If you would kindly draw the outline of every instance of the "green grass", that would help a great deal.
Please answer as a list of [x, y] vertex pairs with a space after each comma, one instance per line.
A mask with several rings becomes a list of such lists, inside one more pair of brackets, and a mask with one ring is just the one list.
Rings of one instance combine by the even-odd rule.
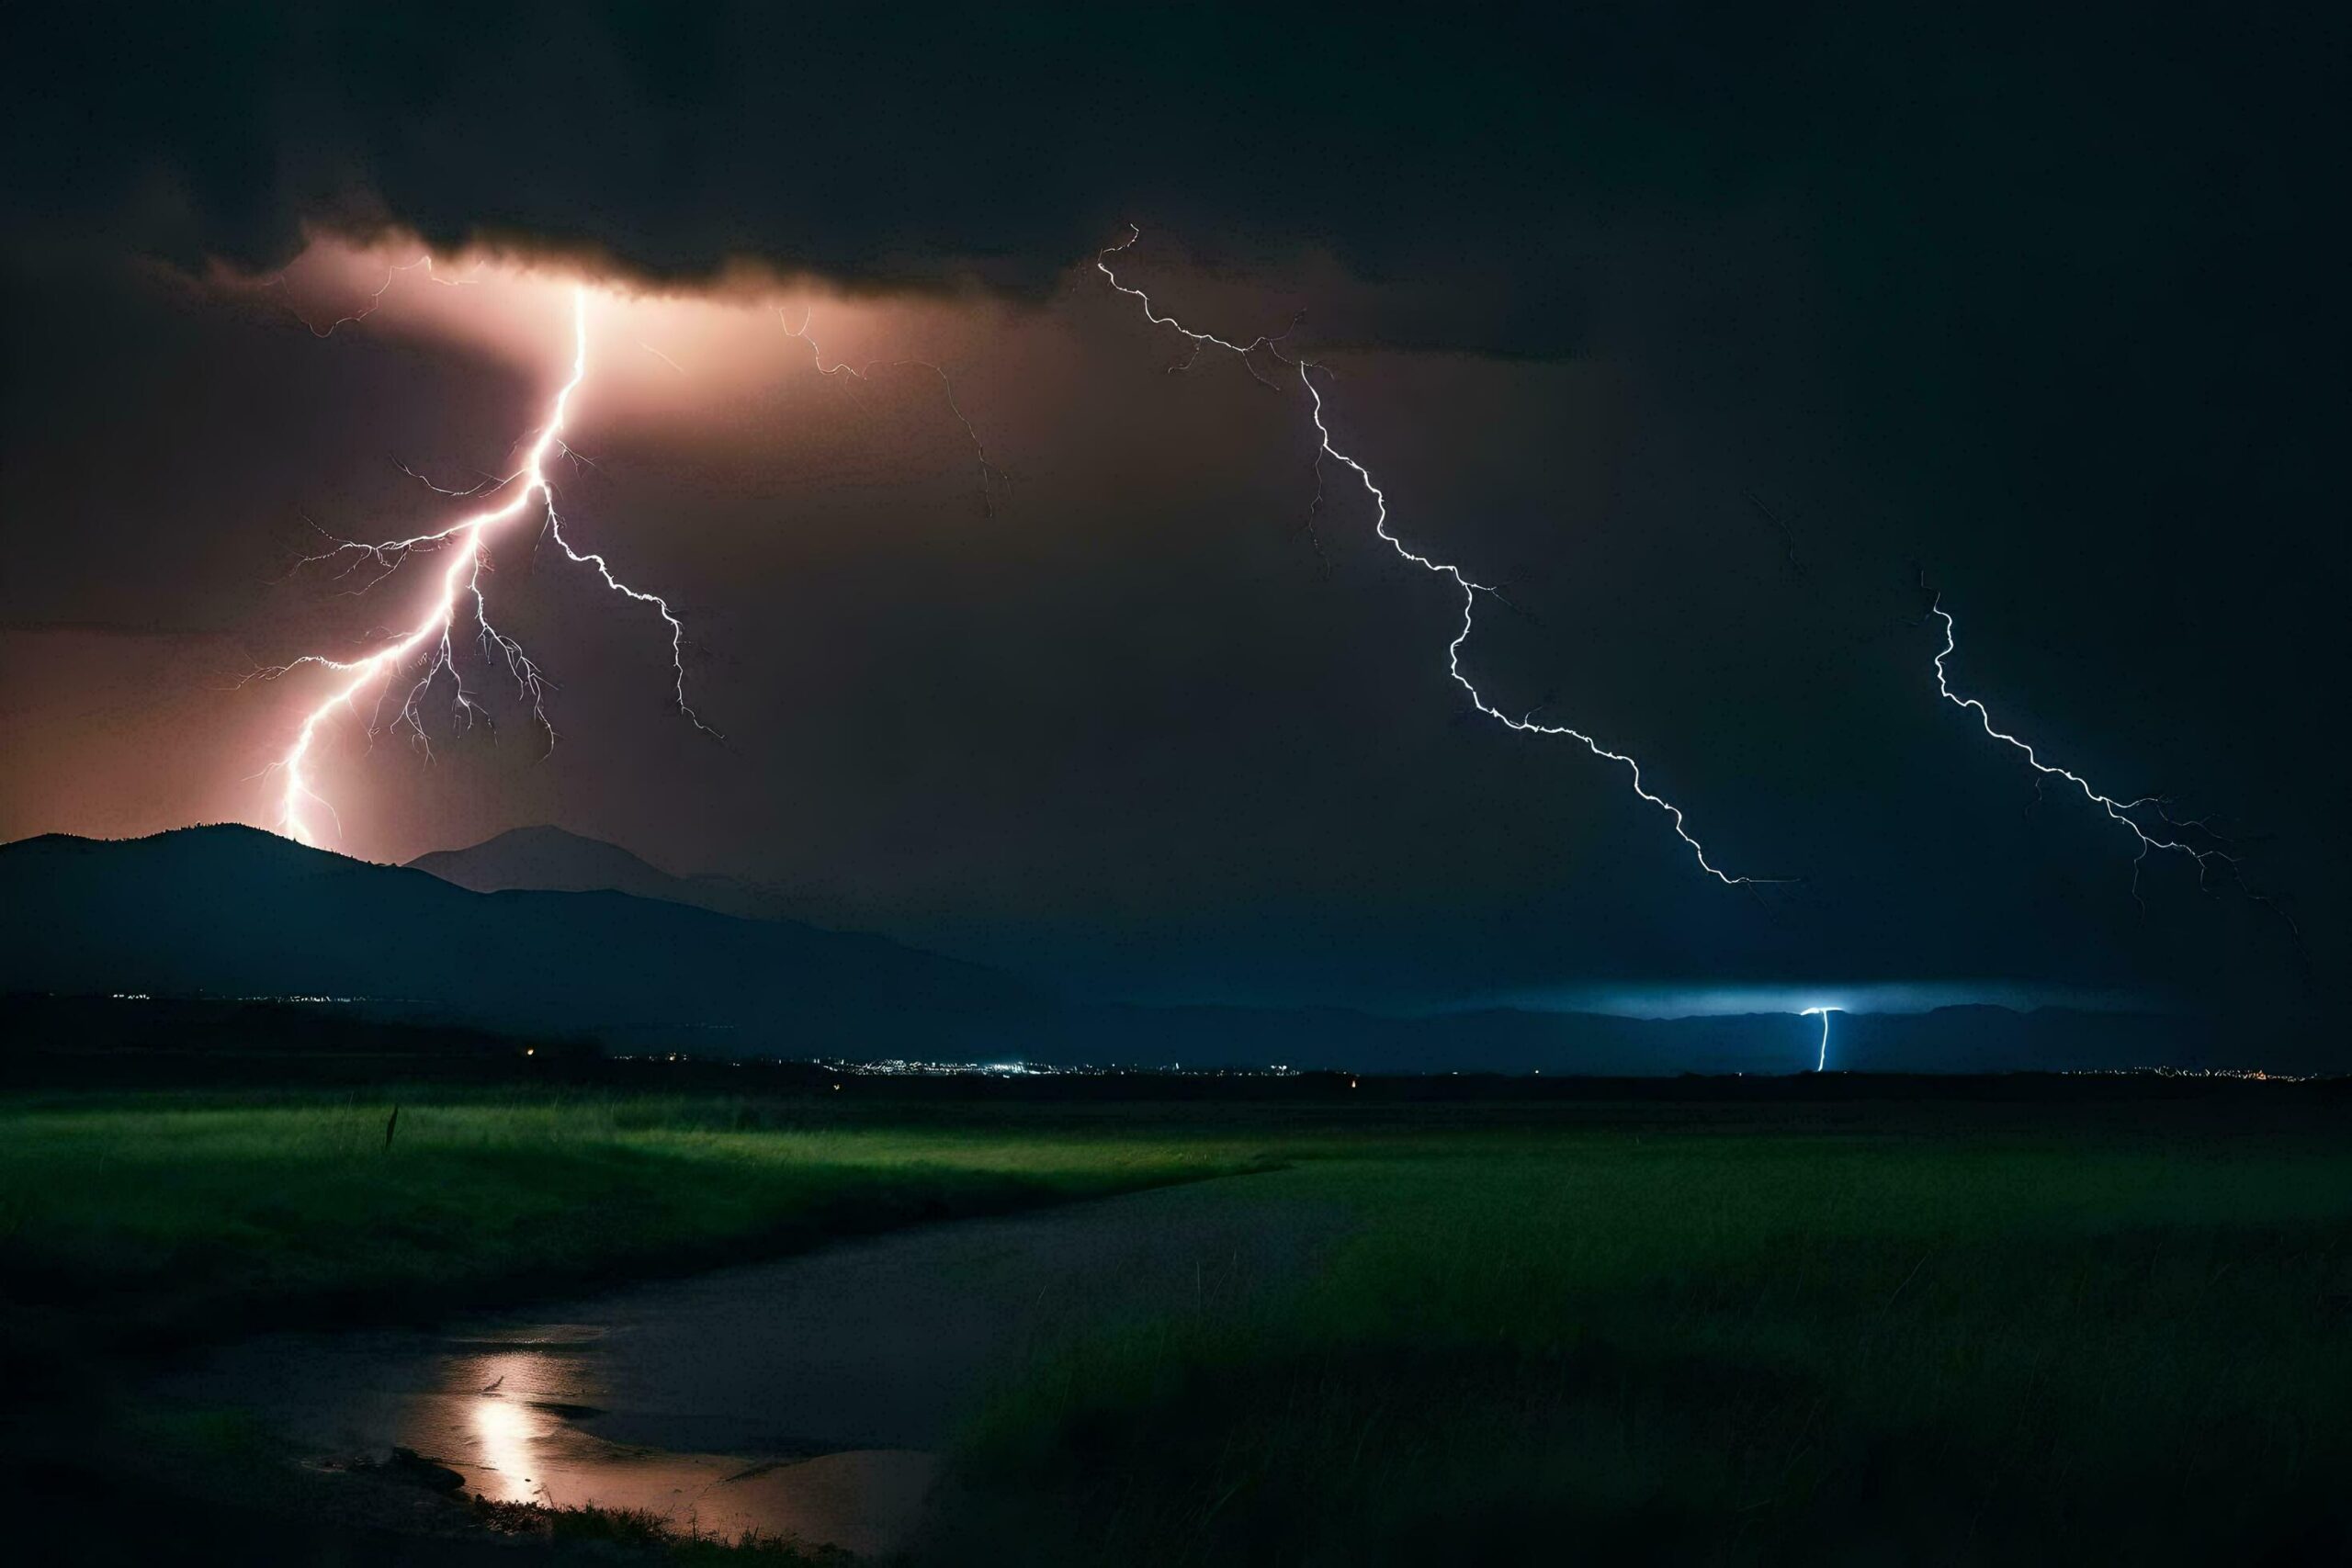
[[2300, 1135], [2156, 1138], [2095, 1127], [2041, 1136], [1957, 1125], [1928, 1137], [1716, 1128], [1451, 1140], [1424, 1157], [1337, 1158], [1252, 1181], [1251, 1201], [1346, 1203], [1359, 1227], [1313, 1283], [1249, 1315], [1190, 1314], [1069, 1348], [1003, 1391], [962, 1444], [958, 1501], [942, 1533], [964, 1562], [1189, 1563], [2315, 1562], [2352, 1553], [2352, 1145]]
[[178, 1103], [150, 1098], [43, 1101], [0, 1108], [0, 1315], [17, 1348], [178, 1340], [288, 1322], [330, 1321], [497, 1299], [620, 1274], [717, 1262], [926, 1220], [999, 1211], [1250, 1168], [1261, 1156], [1246, 1138], [1001, 1131], [983, 1126], [861, 1127], [807, 1106], [726, 1100], [522, 1094], [406, 1099], [389, 1148], [384, 1132], [394, 1100]]
[[934, 1555], [954, 1563], [1337, 1564], [1645, 1561], [1690, 1562], [2321, 1562], [2352, 1555], [2352, 1149], [2332, 1100], [2295, 1107], [2087, 1105], [1026, 1106], [514, 1092], [405, 1094], [392, 1147], [383, 1134], [392, 1099], [76, 1097], [0, 1104], [0, 1308], [19, 1399], [137, 1343], [481, 1303], [815, 1244], [830, 1237], [1232, 1171], [1264, 1170], [1216, 1200], [1348, 1215], [1321, 1268], [1302, 1283], [1171, 1303], [1169, 1316], [1051, 1350], [1004, 1384], [958, 1445]]

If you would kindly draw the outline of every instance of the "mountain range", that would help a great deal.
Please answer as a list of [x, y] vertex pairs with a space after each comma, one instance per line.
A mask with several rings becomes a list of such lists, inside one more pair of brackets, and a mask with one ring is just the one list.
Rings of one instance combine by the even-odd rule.
[[1022, 1042], [1051, 1010], [1046, 998], [1000, 973], [869, 935], [828, 931], [797, 922], [740, 919], [688, 905], [607, 890], [475, 892], [422, 871], [360, 862], [245, 827], [215, 825], [121, 841], [49, 836], [0, 846], [0, 990], [75, 994], [330, 998], [404, 1014], [524, 1032], [586, 1034], [618, 1044], [699, 1044], [760, 1055], [886, 1055], [914, 1047], [1001, 1050]]
[[814, 907], [782, 889], [734, 877], [710, 874], [679, 875], [657, 868], [625, 848], [548, 825], [514, 829], [469, 847], [429, 852], [406, 863], [409, 867], [475, 892], [531, 891], [605, 891], [692, 907], [741, 919], [808, 921]]
[[[1604, 1074], [1804, 1071], [1816, 1060], [1819, 1021], [1785, 1013], [1657, 1021], [1505, 1008], [1399, 1018], [1338, 1009], [1069, 1005], [1028, 981], [875, 935], [828, 930], [794, 919], [789, 893], [724, 876], [675, 876], [616, 846], [551, 828], [526, 829], [395, 867], [357, 861], [245, 827], [216, 825], [120, 841], [48, 836], [0, 846], [0, 992], [42, 995], [323, 998], [360, 1014], [591, 1041], [608, 1049], [683, 1048], [711, 1056], [992, 1059], [1150, 1066], [1282, 1066], [1381, 1072], [1479, 1071]], [[1832, 1026], [1830, 1066], [1883, 1071], [1976, 1072], [2064, 1068], [2278, 1065], [2278, 1043], [2234, 1041], [2206, 1019], [1965, 1006], [1920, 1014], [1838, 1015]]]

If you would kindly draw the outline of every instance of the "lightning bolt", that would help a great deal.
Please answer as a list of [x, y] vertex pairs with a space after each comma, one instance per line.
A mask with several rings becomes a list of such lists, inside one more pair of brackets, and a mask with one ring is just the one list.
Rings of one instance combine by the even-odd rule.
[[[2175, 819], [2166, 809], [2167, 798], [2154, 795], [2121, 801], [2098, 791], [2084, 777], [2062, 766], [2045, 762], [2030, 744], [1996, 728], [1984, 702], [1957, 694], [1949, 683], [1946, 661], [1956, 650], [1956, 622], [1941, 605], [1939, 592], [1931, 598], [1928, 612], [1943, 622], [1944, 644], [1933, 659], [1938, 692], [1946, 702], [1974, 714], [1985, 734], [2020, 752], [2036, 773], [2037, 790], [2046, 779], [2059, 778], [2075, 786], [2089, 802], [2098, 807], [2109, 818], [2125, 828], [2137, 840], [2132, 887], [2134, 900], [2145, 910], [2140, 888], [2141, 870], [2152, 852], [2184, 855], [2197, 865], [2199, 889], [2210, 892], [2209, 874], [2216, 864], [2226, 867], [2231, 880], [2250, 898], [2277, 912], [2300, 939], [2300, 927], [2274, 898], [2247, 888], [2243, 876], [2241, 858], [2224, 851], [2167, 835], [2189, 829], [2217, 838], [2201, 819]], [[2153, 829], [2133, 814], [2153, 814], [2157, 825]]]
[[[365, 568], [373, 572], [355, 592], [363, 592], [394, 573], [415, 553], [449, 553], [433, 593], [407, 631], [362, 658], [349, 660], [311, 653], [252, 676], [272, 680], [306, 667], [319, 667], [338, 678], [331, 693], [307, 712], [289, 749], [272, 766], [282, 776], [278, 829], [306, 845], [318, 842], [310, 814], [313, 807], [335, 818], [334, 807], [319, 792], [307, 767], [322, 730], [339, 712], [358, 716], [363, 694], [376, 694], [368, 732], [406, 728], [429, 757], [432, 746], [420, 706], [444, 674], [453, 686], [452, 710], [464, 730], [489, 715], [469, 689], [458, 658], [460, 616], [471, 623], [473, 639], [485, 664], [502, 663], [552, 746], [556, 735], [544, 709], [548, 680], [517, 641], [492, 625], [481, 579], [489, 566], [485, 542], [491, 532], [537, 508], [545, 535], [571, 563], [592, 567], [608, 591], [656, 611], [669, 631], [676, 707], [696, 728], [711, 733], [685, 701], [682, 623], [665, 599], [621, 581], [602, 554], [577, 549], [564, 532], [548, 468], [557, 452], [573, 456], [562, 438], [571, 400], [588, 372], [587, 288], [579, 287], [572, 299], [573, 350], [571, 368], [520, 464], [512, 473], [465, 491], [446, 491], [415, 475], [439, 495], [505, 494], [503, 500], [430, 532], [378, 543], [344, 540], [301, 564], [344, 559], [343, 576]], [[390, 721], [382, 722], [383, 708], [403, 674], [408, 678]], [[368, 310], [383, 297], [381, 288], [370, 299]]]
[[993, 517], [999, 494], [1011, 491], [1012, 476], [992, 461], [976, 427], [960, 406], [951, 377], [942, 365], [920, 358], [877, 359], [854, 367], [843, 361], [826, 367], [821, 347], [811, 334], [813, 310], [806, 310], [798, 329], [787, 324], [780, 308], [777, 314], [786, 334], [808, 345], [812, 365], [826, 380], [843, 378], [861, 386], [868, 386], [871, 372], [878, 368], [918, 368], [930, 372], [939, 382], [947, 410], [962, 430], [973, 452], [978, 473], [978, 491], [985, 515]]
[[1290, 333], [1259, 337], [1244, 344], [1191, 328], [1173, 317], [1159, 313], [1147, 292], [1120, 281], [1109, 260], [1138, 243], [1141, 231], [1131, 224], [1129, 238], [1097, 254], [1096, 266], [1115, 291], [1137, 299], [1151, 324], [1171, 329], [1190, 343], [1190, 354], [1170, 371], [1188, 370], [1206, 349], [1216, 348], [1236, 355], [1259, 383], [1280, 390], [1280, 383], [1261, 372], [1256, 360], [1262, 353], [1295, 377], [1306, 391], [1318, 444], [1316, 460], [1317, 489], [1312, 512], [1321, 508], [1323, 464], [1333, 461], [1350, 470], [1376, 504], [1375, 535], [1401, 558], [1426, 572], [1449, 580], [1462, 596], [1461, 626], [1447, 646], [1447, 671], [1479, 713], [1517, 733], [1572, 739], [1599, 758], [1626, 768], [1634, 794], [1667, 815], [1676, 835], [1688, 846], [1702, 869], [1725, 886], [1750, 886], [1795, 880], [1732, 875], [1716, 866], [1689, 829], [1683, 810], [1645, 785], [1640, 763], [1632, 756], [1608, 748], [1589, 735], [1568, 726], [1536, 722], [1532, 715], [1513, 716], [1492, 705], [1463, 668], [1462, 654], [1473, 633], [1480, 596], [1501, 598], [1498, 589], [1473, 579], [1458, 565], [1414, 550], [1390, 529], [1388, 499], [1363, 463], [1337, 448], [1326, 420], [1325, 399], [1313, 373], [1324, 367], [1308, 359], [1283, 355], [1280, 344]]
[[1826, 1071], [1826, 1048], [1828, 1043], [1830, 1032], [1830, 1014], [1837, 1010], [1826, 1007], [1804, 1009], [1802, 1016], [1818, 1015], [1821, 1020], [1822, 1030], [1815, 1072]]
[[[365, 304], [353, 313], [333, 319], [322, 327], [301, 316], [298, 310], [295, 313], [313, 336], [323, 339], [330, 337], [343, 325], [355, 323], [373, 314], [401, 275], [420, 267], [424, 270], [427, 280], [445, 287], [457, 287], [467, 280], [440, 277], [435, 268], [433, 256], [428, 254], [412, 262], [388, 265], [384, 280], [368, 294]], [[266, 288], [290, 288], [283, 272], [266, 279]]]

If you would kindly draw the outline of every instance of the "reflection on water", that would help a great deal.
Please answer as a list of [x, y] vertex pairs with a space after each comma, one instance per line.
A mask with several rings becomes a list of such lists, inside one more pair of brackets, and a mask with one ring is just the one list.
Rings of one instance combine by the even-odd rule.
[[747, 1531], [833, 1543], [865, 1554], [888, 1551], [901, 1544], [933, 1481], [933, 1457], [912, 1450], [858, 1450], [791, 1462], [748, 1462], [741, 1457], [629, 1449], [581, 1431], [564, 1415], [508, 1390], [531, 1388], [577, 1369], [534, 1350], [458, 1362], [469, 1379], [481, 1371], [508, 1381], [499, 1387], [423, 1397], [413, 1406], [405, 1446], [439, 1442], [438, 1457], [466, 1476], [467, 1489], [491, 1500], [642, 1510], [662, 1517], [674, 1529], [732, 1539]]
[[514, 1314], [478, 1318], [436, 1334], [400, 1329], [266, 1336], [215, 1350], [156, 1387], [163, 1397], [247, 1407], [305, 1451], [322, 1457], [381, 1456], [397, 1444], [460, 1472], [467, 1491], [494, 1501], [648, 1510], [683, 1529], [730, 1538], [750, 1529], [877, 1554], [897, 1550], [918, 1527], [941, 1449], [978, 1394], [1067, 1335], [1175, 1310], [1213, 1311], [1298, 1270], [1342, 1222], [1336, 1213], [1219, 1195], [1214, 1184], [1073, 1206], [1023, 1217], [929, 1227], [784, 1260], [628, 1288], [561, 1306], [548, 1320]]
[[468, 1475], [478, 1494], [497, 1502], [551, 1502], [549, 1472], [565, 1466], [566, 1416], [593, 1411], [594, 1350], [603, 1332], [589, 1325], [547, 1325], [513, 1337], [510, 1348], [487, 1348], [479, 1354], [452, 1353], [445, 1364], [442, 1386], [412, 1414], [405, 1446], [435, 1453]]
[[[485, 1392], [472, 1403], [472, 1422], [482, 1469], [490, 1473], [476, 1488], [492, 1501], [524, 1501], [546, 1495], [546, 1484], [535, 1472], [548, 1467], [534, 1462], [535, 1442], [548, 1436], [557, 1419], [534, 1411], [495, 1392]], [[507, 1361], [527, 1358], [501, 1358]]]
[[901, 1544], [919, 1516], [936, 1465], [931, 1454], [910, 1450], [865, 1450], [761, 1459], [637, 1447], [602, 1438], [582, 1426], [601, 1416], [607, 1330], [592, 1325], [528, 1325], [439, 1340], [436, 1354], [421, 1344], [386, 1363], [369, 1359], [384, 1383], [345, 1413], [335, 1432], [336, 1445], [363, 1450], [406, 1447], [461, 1474], [465, 1491], [491, 1501], [640, 1510], [658, 1515], [676, 1529], [731, 1539], [749, 1531], [836, 1544], [862, 1553], [886, 1553]]
[[[492, 1501], [647, 1511], [678, 1529], [731, 1540], [747, 1531], [831, 1543], [862, 1553], [886, 1553], [903, 1543], [919, 1517], [936, 1469], [932, 1454], [907, 1449], [857, 1449], [821, 1454], [775, 1451], [762, 1456], [673, 1450], [616, 1442], [586, 1428], [602, 1416], [613, 1346], [604, 1326], [555, 1324], [514, 1325], [447, 1337], [389, 1333], [346, 1336], [277, 1336], [225, 1354], [196, 1376], [208, 1382], [229, 1371], [245, 1394], [294, 1439], [334, 1455], [364, 1455], [405, 1447], [460, 1474], [466, 1492]], [[255, 1388], [258, 1361], [281, 1374], [273, 1385]]]

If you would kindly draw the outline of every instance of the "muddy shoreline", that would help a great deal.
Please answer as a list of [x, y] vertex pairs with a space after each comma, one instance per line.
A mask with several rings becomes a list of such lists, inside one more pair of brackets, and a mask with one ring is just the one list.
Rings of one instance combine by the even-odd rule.
[[[297, 1488], [312, 1506], [345, 1494], [363, 1517], [390, 1511], [465, 1533], [481, 1532], [455, 1500], [628, 1512], [655, 1518], [683, 1536], [733, 1540], [750, 1532], [888, 1559], [916, 1540], [958, 1424], [982, 1396], [1066, 1338], [1180, 1311], [1228, 1311], [1309, 1269], [1345, 1224], [1340, 1213], [1283, 1202], [1258, 1184], [1226, 1180], [1173, 1187], [1001, 1216], [925, 1225], [682, 1278], [637, 1281], [536, 1308], [461, 1314], [435, 1327], [275, 1331], [180, 1356], [142, 1382], [136, 1397], [164, 1413], [242, 1411], [288, 1463], [310, 1472]], [[433, 1466], [454, 1477], [448, 1498], [412, 1499]], [[386, 1463], [397, 1449], [426, 1468], [411, 1474]]]

